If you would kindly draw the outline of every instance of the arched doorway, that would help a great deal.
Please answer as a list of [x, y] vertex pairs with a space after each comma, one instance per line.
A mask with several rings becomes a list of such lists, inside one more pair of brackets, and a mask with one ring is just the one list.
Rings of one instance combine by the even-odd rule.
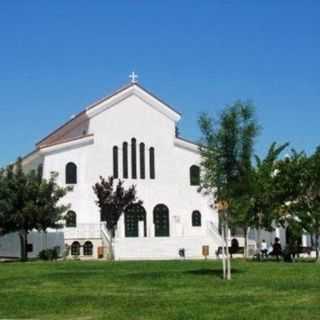
[[125, 237], [138, 237], [139, 235], [139, 221], [143, 221], [144, 223], [144, 235], [146, 238], [146, 212], [142, 205], [136, 204], [134, 204], [127, 208], [125, 212], [124, 218], [125, 226]]
[[169, 226], [169, 210], [167, 206], [163, 204], [159, 204], [154, 208], [153, 213], [155, 232], [155, 237], [169, 237], [170, 233]]

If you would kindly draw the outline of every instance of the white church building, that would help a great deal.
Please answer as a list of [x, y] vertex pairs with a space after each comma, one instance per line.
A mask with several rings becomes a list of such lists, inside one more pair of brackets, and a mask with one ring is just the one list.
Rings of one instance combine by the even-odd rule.
[[70, 248], [70, 256], [91, 257], [105, 256], [109, 238], [105, 223], [101, 217], [92, 186], [98, 181], [100, 176], [111, 177], [124, 180], [126, 186], [136, 185], [138, 199], [143, 202], [142, 206], [137, 205], [124, 212], [119, 221], [113, 246], [116, 259], [177, 259], [183, 250], [186, 258], [203, 258], [203, 246], [209, 246], [209, 257], [215, 257], [215, 251], [223, 243], [218, 231], [218, 214], [211, 206], [210, 198], [198, 192], [200, 176], [200, 159], [199, 146], [176, 135], [176, 127], [181, 117], [180, 113], [137, 83], [134, 74], [131, 83], [108, 96], [91, 105], [36, 144], [36, 150], [24, 158], [23, 164], [26, 169], [36, 168], [41, 164], [44, 178], [49, 178], [53, 171], [58, 173], [57, 183], [62, 186], [72, 185], [73, 189], [63, 200], [65, 204], [71, 204], [63, 231], [65, 244]]
[[[104, 220], [96, 203], [96, 197], [93, 191], [93, 186], [101, 176], [106, 178], [110, 176], [125, 181], [125, 187], [136, 185], [138, 199], [142, 201], [142, 205], [134, 205], [120, 216], [113, 244], [114, 259], [176, 259], [182, 256], [188, 259], [203, 258], [205, 251], [209, 258], [216, 258], [216, 251], [224, 244], [219, 232], [219, 219], [217, 210], [212, 207], [212, 199], [199, 192], [200, 176], [200, 154], [198, 145], [177, 135], [176, 130], [181, 114], [137, 83], [134, 72], [131, 82], [119, 90], [89, 106], [37, 143], [35, 151], [23, 158], [23, 165], [25, 170], [37, 169], [41, 166], [44, 178], [49, 179], [52, 173], [58, 173], [57, 184], [74, 188], [63, 199], [64, 204], [70, 205], [70, 209], [66, 214], [63, 230], [51, 230], [48, 239], [36, 232], [31, 232], [28, 238], [29, 257], [36, 257], [42, 249], [58, 245], [62, 252], [66, 247], [68, 257], [93, 258], [107, 258], [110, 248], [110, 237]], [[19, 242], [17, 236], [10, 234], [0, 238], [0, 257], [19, 257]], [[271, 244], [277, 236], [284, 247], [286, 240], [286, 230], [275, 226], [274, 232], [263, 232], [262, 238]], [[253, 254], [256, 248], [255, 231], [249, 233], [249, 251]], [[236, 238], [240, 247], [244, 247], [244, 237], [230, 233], [230, 244]], [[301, 247], [310, 247], [310, 236], [303, 234]]]

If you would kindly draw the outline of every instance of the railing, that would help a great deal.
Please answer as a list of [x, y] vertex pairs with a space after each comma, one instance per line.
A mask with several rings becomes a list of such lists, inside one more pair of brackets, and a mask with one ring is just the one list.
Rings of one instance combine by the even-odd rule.
[[209, 221], [208, 221], [207, 225], [207, 229], [210, 236], [211, 235], [218, 243], [218, 245], [223, 245], [224, 243], [224, 241], [220, 234], [218, 229], [213, 222]]
[[101, 222], [100, 225], [101, 236], [106, 243], [109, 244], [111, 243], [111, 238], [109, 233], [106, 227], [106, 223], [105, 222]]

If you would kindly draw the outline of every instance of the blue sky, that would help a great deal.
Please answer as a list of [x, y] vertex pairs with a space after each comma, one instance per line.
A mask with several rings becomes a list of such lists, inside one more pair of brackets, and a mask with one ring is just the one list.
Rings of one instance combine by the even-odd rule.
[[197, 122], [200, 112], [207, 111], [214, 115], [225, 105], [239, 99], [251, 99], [257, 107], [257, 116], [263, 128], [257, 143], [256, 153], [263, 154], [272, 141], [290, 142], [293, 147], [311, 152], [320, 142], [320, 1], [270, 1], [84, 1], [80, 0], [60, 1], [0, 1], [0, 122], [1, 126], [0, 145], [0, 166], [32, 150], [35, 142], [90, 103], [110, 93], [128, 81], [128, 74], [134, 69], [139, 75], [140, 83], [183, 113], [180, 129], [182, 136], [196, 140], [200, 137]]

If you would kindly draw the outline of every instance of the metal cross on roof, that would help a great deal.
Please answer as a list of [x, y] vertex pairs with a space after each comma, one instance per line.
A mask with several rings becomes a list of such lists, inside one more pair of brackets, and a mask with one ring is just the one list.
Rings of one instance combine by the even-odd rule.
[[137, 81], [138, 75], [133, 71], [129, 76], [130, 80], [131, 78], [131, 83], [137, 83]]

